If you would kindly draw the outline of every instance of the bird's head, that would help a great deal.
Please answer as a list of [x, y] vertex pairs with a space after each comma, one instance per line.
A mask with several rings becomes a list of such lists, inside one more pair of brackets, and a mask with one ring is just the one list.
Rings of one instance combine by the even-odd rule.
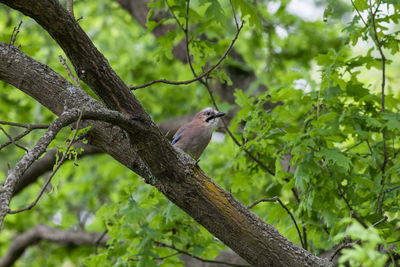
[[225, 114], [224, 112], [220, 112], [210, 107], [206, 107], [208, 108], [205, 108], [198, 113], [196, 115], [194, 119], [203, 125], [214, 129], [217, 125], [220, 117], [224, 116]]

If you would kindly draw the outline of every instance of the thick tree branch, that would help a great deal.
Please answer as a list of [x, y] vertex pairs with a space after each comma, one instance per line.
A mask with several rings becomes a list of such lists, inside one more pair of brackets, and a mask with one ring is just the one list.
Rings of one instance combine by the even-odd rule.
[[15, 237], [8, 251], [0, 260], [0, 267], [12, 266], [15, 261], [19, 258], [28, 247], [35, 244], [41, 240], [45, 240], [50, 242], [54, 242], [63, 245], [86, 246], [91, 246], [98, 245], [104, 247], [109, 238], [108, 236], [104, 236], [98, 244], [96, 242], [103, 233], [91, 233], [80, 231], [72, 231], [62, 230], [44, 225], [39, 225], [34, 228]]

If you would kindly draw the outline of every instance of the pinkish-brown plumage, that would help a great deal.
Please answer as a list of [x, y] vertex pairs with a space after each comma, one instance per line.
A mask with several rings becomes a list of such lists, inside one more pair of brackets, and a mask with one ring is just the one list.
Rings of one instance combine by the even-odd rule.
[[173, 138], [172, 144], [177, 147], [183, 150], [194, 158], [198, 159], [205, 149], [210, 141], [213, 131], [217, 126], [220, 117], [226, 114], [218, 111], [209, 107], [207, 107], [196, 114], [192, 121], [184, 125], [178, 129]]

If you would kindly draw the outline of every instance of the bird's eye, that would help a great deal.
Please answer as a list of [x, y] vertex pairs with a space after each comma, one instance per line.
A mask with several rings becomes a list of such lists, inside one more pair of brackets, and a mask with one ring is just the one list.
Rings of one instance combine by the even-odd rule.
[[206, 111], [204, 114], [204, 115], [209, 116], [211, 114], [210, 111]]

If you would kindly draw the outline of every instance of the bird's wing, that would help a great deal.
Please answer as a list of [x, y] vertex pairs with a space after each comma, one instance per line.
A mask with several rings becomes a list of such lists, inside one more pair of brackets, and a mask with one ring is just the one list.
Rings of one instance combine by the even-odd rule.
[[172, 144], [173, 145], [181, 139], [182, 135], [182, 133], [179, 134], [173, 138], [171, 145]]

